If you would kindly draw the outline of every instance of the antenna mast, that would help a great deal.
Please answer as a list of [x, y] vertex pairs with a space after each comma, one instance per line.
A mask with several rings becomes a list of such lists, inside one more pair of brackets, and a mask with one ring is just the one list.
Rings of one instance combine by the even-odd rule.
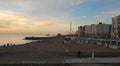
[[72, 33], [72, 22], [70, 20], [70, 36]]

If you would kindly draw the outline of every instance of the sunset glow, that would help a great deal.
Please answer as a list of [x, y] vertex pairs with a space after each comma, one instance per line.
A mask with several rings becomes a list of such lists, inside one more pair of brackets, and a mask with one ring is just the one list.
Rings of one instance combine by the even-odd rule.
[[[69, 28], [70, 20], [72, 23], [72, 27], [73, 33], [76, 31], [78, 26], [88, 24], [97, 23], [100, 21], [104, 22], [105, 23], [111, 23], [111, 19], [112, 17], [120, 14], [120, 10], [119, 8], [120, 4], [119, 0], [115, 1], [117, 0], [105, 0], [104, 2], [100, 0], [0, 0], [0, 34], [58, 34], [56, 33], [68, 34], [69, 32]], [[112, 4], [115, 3], [117, 4]]]

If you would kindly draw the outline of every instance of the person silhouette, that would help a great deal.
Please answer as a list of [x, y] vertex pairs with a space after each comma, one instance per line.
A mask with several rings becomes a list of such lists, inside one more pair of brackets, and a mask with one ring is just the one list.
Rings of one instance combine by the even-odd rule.
[[9, 46], [9, 43], [7, 43], [7, 46]]
[[78, 51], [78, 57], [80, 57], [81, 53], [82, 52]]
[[6, 47], [5, 43], [3, 46], [4, 47]]

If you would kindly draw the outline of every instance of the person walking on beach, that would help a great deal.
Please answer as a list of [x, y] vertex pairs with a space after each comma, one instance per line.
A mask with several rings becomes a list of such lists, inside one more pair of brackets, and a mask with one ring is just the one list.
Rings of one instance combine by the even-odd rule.
[[9, 46], [9, 43], [7, 43], [7, 46]]
[[15, 46], [15, 43], [12, 45]]
[[4, 47], [6, 47], [5, 43], [3, 46]]
[[82, 52], [78, 51], [78, 57], [80, 57], [81, 53]]
[[38, 45], [40, 43], [39, 39], [38, 41]]

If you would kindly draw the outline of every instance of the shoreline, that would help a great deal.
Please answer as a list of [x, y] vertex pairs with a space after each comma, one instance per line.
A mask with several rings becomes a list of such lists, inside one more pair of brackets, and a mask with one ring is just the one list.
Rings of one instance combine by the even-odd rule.
[[[119, 51], [120, 52], [120, 49], [113, 49], [108, 47], [103, 47], [98, 45], [98, 46], [95, 46], [95, 45], [88, 45], [88, 44], [84, 44], [82, 43], [83, 44], [65, 43], [64, 44], [62, 42], [58, 42], [58, 43], [56, 41], [51, 41], [51, 40], [43, 40], [43, 41], [39, 41], [40, 40], [32, 41], [27, 43], [23, 43], [23, 44], [16, 44], [11, 46], [11, 45], [7, 46], [4, 47], [4, 46], [0, 46], [0, 48], [5, 48], [5, 47], [8, 47], [9, 48], [9, 47], [26, 46], [27, 45], [29, 46], [29, 45], [34, 45], [35, 44], [36, 45], [36, 44], [45, 44], [45, 45], [52, 45], [52, 46], [55, 45], [55, 46], [58, 45], [58, 46], [63, 46], [63, 47], [61, 47], [63, 49], [63, 48], [66, 49], [67, 48], [70, 49], [72, 51], [77, 49], [77, 50], [80, 49], [81, 51], [85, 51], [86, 52], [86, 51], [91, 51], [89, 50], [90, 49], [92, 50], [93, 49], [97, 50], [97, 52], [108, 51], [108, 52], [111, 51], [111, 52], [118, 52]], [[65, 48], [65, 47], [67, 47]], [[80, 47], [81, 46], [81, 47]], [[85, 48], [86, 47], [86, 48]], [[101, 50], [101, 51], [100, 51]]]

